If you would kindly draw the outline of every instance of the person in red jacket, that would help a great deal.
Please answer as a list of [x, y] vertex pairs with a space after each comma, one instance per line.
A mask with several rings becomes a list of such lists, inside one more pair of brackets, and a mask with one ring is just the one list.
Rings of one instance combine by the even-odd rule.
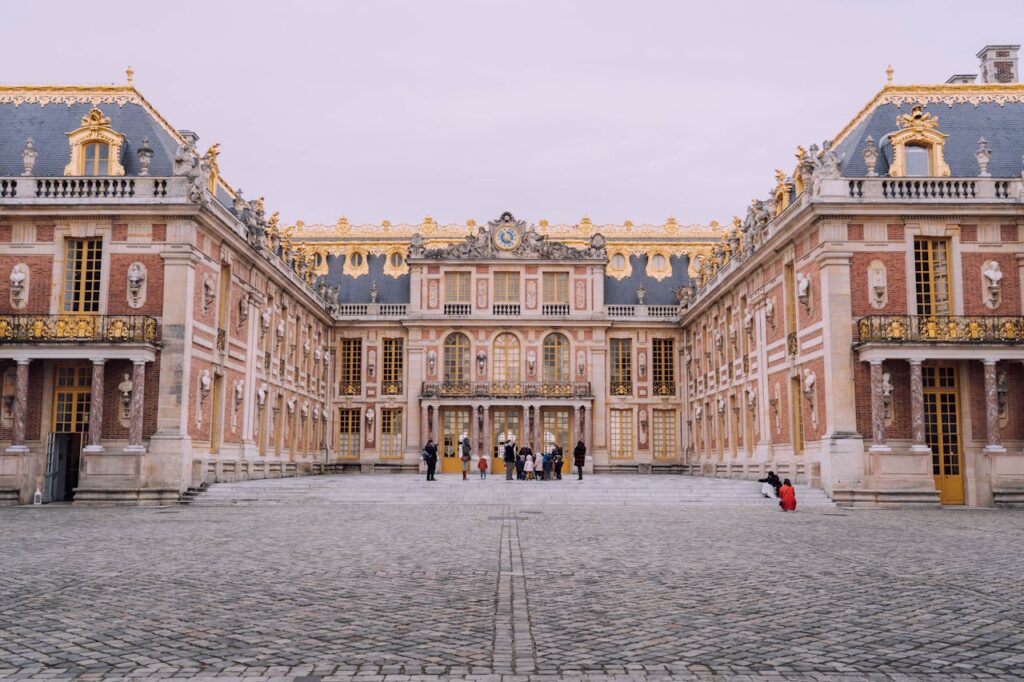
[[778, 489], [779, 502], [780, 508], [784, 511], [795, 511], [797, 504], [795, 490], [788, 478], [783, 481], [782, 486]]

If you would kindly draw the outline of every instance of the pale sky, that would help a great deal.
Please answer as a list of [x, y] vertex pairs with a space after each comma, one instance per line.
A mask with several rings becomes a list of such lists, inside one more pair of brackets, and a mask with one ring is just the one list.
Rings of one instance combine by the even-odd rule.
[[1024, 1], [884, 1], [720, 2], [564, 0], [508, 1], [400, 0], [368, 2], [192, 2], [47, 2], [4, 0], [0, 20], [0, 82], [44, 84], [122, 83], [126, 65], [134, 66], [136, 87], [177, 127], [197, 131], [201, 148], [221, 142], [220, 171], [250, 199], [263, 193], [269, 210], [281, 210], [283, 221], [332, 222], [344, 214], [352, 222], [418, 222], [428, 215], [441, 222], [492, 219], [506, 209], [529, 221], [576, 222], [585, 214], [595, 222], [662, 222], [671, 214], [683, 223], [726, 222], [772, 186], [774, 168], [793, 169], [795, 148], [833, 136], [883, 86], [885, 67], [893, 64], [896, 83], [941, 83], [954, 73], [977, 73], [976, 51], [988, 43], [1024, 43]]

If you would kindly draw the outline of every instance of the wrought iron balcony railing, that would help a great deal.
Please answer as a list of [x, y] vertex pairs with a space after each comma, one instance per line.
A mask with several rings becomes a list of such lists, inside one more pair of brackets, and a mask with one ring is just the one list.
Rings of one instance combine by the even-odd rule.
[[592, 396], [590, 382], [580, 382], [550, 383], [546, 382], [465, 382], [422, 382], [421, 397], [430, 398], [461, 397], [502, 398], [586, 398]]
[[661, 381], [655, 380], [653, 383], [653, 392], [655, 396], [675, 396], [675, 383], [672, 381]]
[[1024, 344], [1024, 317], [1014, 316], [926, 316], [905, 315], [901, 316], [868, 316], [857, 321], [857, 334], [859, 343], [960, 343], [964, 344], [981, 343]]
[[381, 384], [381, 394], [387, 396], [395, 396], [403, 394], [403, 381], [383, 381]]
[[611, 395], [618, 396], [627, 396], [632, 395], [633, 390], [631, 381], [616, 381], [612, 380], [609, 385]]
[[159, 341], [159, 328], [155, 318], [147, 316], [137, 316], [77, 314], [55, 315], [0, 315], [0, 343], [51, 343], [58, 342], [155, 343]]
[[339, 391], [342, 396], [357, 396], [361, 394], [361, 381], [357, 380], [342, 380], [339, 385]]

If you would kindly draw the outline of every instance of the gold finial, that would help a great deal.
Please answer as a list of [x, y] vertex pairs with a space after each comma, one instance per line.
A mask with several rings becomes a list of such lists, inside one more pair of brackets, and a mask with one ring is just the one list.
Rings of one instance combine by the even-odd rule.
[[776, 169], [775, 174], [775, 178], [778, 184], [783, 184], [786, 178], [786, 174], [780, 169]]
[[134, 69], [129, 65], [126, 70], [126, 77], [128, 86], [133, 84]]
[[798, 145], [796, 149], [795, 155], [798, 161], [803, 161], [807, 155], [807, 151], [802, 145]]
[[887, 82], [893, 82], [894, 69], [891, 64], [885, 69], [886, 74]]

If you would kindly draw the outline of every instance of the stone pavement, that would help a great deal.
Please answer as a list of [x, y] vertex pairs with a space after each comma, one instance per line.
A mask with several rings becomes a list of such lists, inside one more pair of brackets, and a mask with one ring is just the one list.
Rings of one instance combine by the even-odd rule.
[[162, 509], [45, 507], [0, 509], [0, 679], [18, 679], [471, 680], [1024, 680], [1024, 526], [1020, 512], [991, 510], [847, 511], [823, 505], [784, 515], [772, 505], [707, 504], [687, 500], [693, 485], [729, 491], [725, 501], [748, 484], [677, 477], [607, 476], [543, 483], [443, 479], [432, 485], [410, 475], [355, 475], [216, 485], [201, 504]]

